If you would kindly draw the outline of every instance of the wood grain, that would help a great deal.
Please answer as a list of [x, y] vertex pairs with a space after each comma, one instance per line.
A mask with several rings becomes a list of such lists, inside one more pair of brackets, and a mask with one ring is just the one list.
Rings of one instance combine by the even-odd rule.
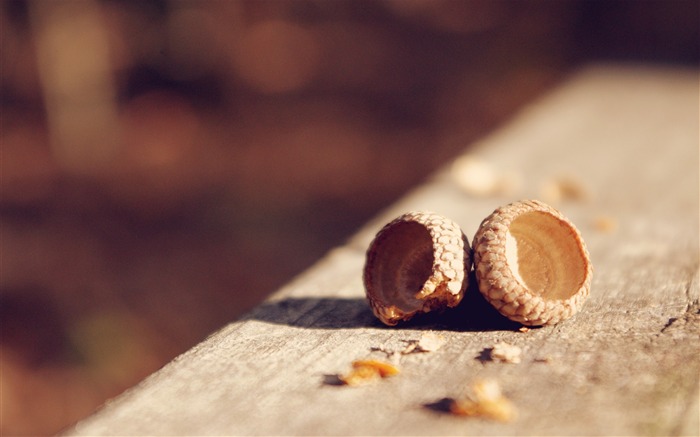
[[[644, 67], [593, 66], [583, 70], [500, 129], [468, 149], [470, 154], [520, 178], [519, 185], [506, 195], [477, 197], [459, 188], [448, 166], [367, 224], [345, 246], [337, 248], [242, 319], [227, 326], [67, 431], [67, 435], [508, 435], [699, 435], [698, 388], [700, 369], [699, 238], [698, 71]], [[471, 240], [481, 220], [496, 207], [519, 198], [543, 198], [542, 186], [564, 175], [588, 192], [588, 199], [573, 199], [555, 204], [580, 229], [590, 251], [594, 269], [591, 297], [580, 314], [558, 325], [520, 332], [517, 325], [498, 317], [472, 290], [459, 308], [440, 317], [428, 317], [393, 328], [384, 327], [372, 315], [364, 299], [361, 275], [365, 249], [380, 226], [407, 210], [429, 209], [458, 221]], [[452, 416], [439, 409], [441, 398], [465, 396], [472, 381], [485, 378], [495, 379], [518, 410], [518, 418], [506, 423]], [[346, 372], [354, 359], [386, 357], [383, 350], [400, 350], [427, 330], [436, 331], [448, 341], [438, 351], [395, 356], [400, 375], [360, 387], [329, 385], [335, 374]], [[491, 362], [486, 351], [501, 340], [522, 348], [521, 364]], [[596, 224], [601, 218], [617, 224], [616, 230]]]

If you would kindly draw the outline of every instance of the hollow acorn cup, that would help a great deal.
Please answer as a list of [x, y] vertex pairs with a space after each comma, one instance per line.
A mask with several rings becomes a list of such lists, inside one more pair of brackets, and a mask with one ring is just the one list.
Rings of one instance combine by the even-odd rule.
[[377, 234], [368, 249], [363, 277], [367, 298], [374, 313], [384, 324], [392, 326], [403, 320], [408, 320], [417, 314], [456, 306], [461, 300], [467, 287], [469, 272], [471, 268], [471, 258], [468, 240], [458, 225], [451, 220], [432, 212], [407, 212], [383, 227]]
[[475, 274], [480, 292], [499, 312], [510, 319], [530, 326], [554, 324], [573, 316], [582, 306], [589, 294], [592, 274], [592, 268], [585, 244], [579, 232], [573, 224], [558, 211], [540, 201], [528, 200], [513, 203], [497, 209], [483, 221], [476, 234], [473, 241]]

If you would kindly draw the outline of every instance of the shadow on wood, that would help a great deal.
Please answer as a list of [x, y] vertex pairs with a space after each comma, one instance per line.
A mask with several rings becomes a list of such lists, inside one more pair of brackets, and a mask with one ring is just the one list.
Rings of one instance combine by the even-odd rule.
[[453, 398], [446, 397], [431, 403], [426, 403], [422, 405], [426, 409], [436, 413], [446, 414], [451, 412], [451, 408], [455, 401]]
[[[307, 298], [289, 298], [262, 304], [244, 318], [297, 327], [317, 329], [339, 329], [384, 328], [383, 324], [374, 317], [365, 298], [309, 297]], [[488, 303], [476, 289], [469, 289], [458, 307], [441, 312], [418, 315], [409, 321], [400, 323], [397, 327], [388, 329], [443, 330], [460, 332], [475, 331], [518, 330], [522, 325], [503, 316]]]

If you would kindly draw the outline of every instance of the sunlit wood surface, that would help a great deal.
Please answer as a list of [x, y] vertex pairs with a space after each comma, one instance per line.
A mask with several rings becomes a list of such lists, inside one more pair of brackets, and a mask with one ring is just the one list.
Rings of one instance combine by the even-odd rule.
[[[698, 221], [698, 71], [638, 66], [593, 66], [584, 69], [477, 144], [465, 144], [471, 157], [491, 165], [491, 172], [509, 181], [506, 188], [484, 195], [461, 187], [451, 164], [377, 216], [342, 247], [336, 249], [243, 318], [228, 325], [65, 433], [71, 435], [659, 435], [698, 434], [698, 392], [700, 336]], [[471, 292], [458, 310], [391, 328], [380, 325], [365, 303], [361, 275], [365, 250], [375, 232], [387, 221], [407, 210], [430, 209], [457, 220], [471, 240], [481, 220], [498, 206], [520, 198], [539, 198], [556, 206], [579, 227], [588, 246], [594, 266], [592, 293], [581, 313], [559, 325], [524, 331], [496, 316]], [[475, 380], [494, 379], [517, 410], [517, 418], [506, 422], [454, 416], [440, 408], [441, 399], [464, 397]], [[399, 375], [354, 388], [332, 384], [334, 376], [348, 371], [353, 360], [368, 358], [387, 360], [386, 351], [400, 351], [428, 330], [445, 337], [445, 344], [436, 351], [395, 356]], [[491, 362], [487, 351], [500, 341], [522, 348], [521, 363]]]

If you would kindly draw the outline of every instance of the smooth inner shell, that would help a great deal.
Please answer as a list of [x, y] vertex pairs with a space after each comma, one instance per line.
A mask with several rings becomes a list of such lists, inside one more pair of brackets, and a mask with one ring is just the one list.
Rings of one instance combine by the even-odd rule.
[[585, 280], [587, 269], [587, 260], [575, 230], [569, 224], [550, 214], [538, 211], [532, 211], [519, 216], [513, 220], [506, 235], [506, 257], [507, 263], [514, 277], [534, 294], [539, 295], [546, 299], [567, 299], [577, 293]]
[[424, 302], [414, 297], [422, 289], [424, 284], [431, 275], [434, 258], [432, 241], [428, 228], [416, 222], [401, 222], [387, 230], [385, 235], [380, 243], [381, 247], [375, 248], [377, 254], [374, 262], [371, 288], [376, 297], [382, 302], [395, 306], [404, 313], [416, 312], [422, 308]]

